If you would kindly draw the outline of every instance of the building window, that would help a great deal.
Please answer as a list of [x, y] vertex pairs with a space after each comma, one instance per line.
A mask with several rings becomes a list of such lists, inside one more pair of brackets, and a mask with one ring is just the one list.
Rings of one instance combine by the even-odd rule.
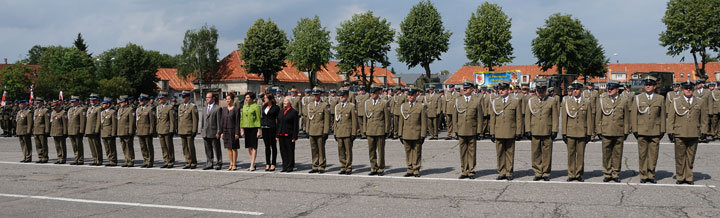
[[680, 74], [680, 77], [683, 78], [684, 78], [684, 74]]
[[612, 80], [623, 81], [627, 80], [627, 73], [625, 72], [612, 72], [611, 74], [611, 78]]
[[522, 75], [521, 83], [529, 83], [529, 80], [530, 76], [528, 75]]

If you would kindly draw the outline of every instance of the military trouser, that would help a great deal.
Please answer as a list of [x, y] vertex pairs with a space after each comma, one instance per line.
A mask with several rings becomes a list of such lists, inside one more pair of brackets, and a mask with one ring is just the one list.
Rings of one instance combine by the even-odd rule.
[[605, 178], [618, 178], [621, 170], [621, 165], [623, 150], [624, 136], [602, 136], [602, 160]]
[[325, 170], [326, 164], [325, 140], [327, 140], [322, 136], [309, 136], [311, 149], [312, 163], [312, 170]]
[[675, 154], [676, 176], [677, 181], [682, 181], [693, 182], [693, 166], [698, 143], [698, 138], [684, 138], [676, 137], [674, 142], [675, 144]]
[[422, 144], [420, 140], [402, 140], [404, 147], [406, 156], [407, 174], [419, 175], [420, 170], [422, 162]]
[[34, 135], [35, 142], [38, 155], [38, 159], [41, 161], [48, 161], [49, 157], [48, 156], [48, 140], [46, 135]]
[[454, 128], [452, 114], [446, 114], [445, 117], [447, 118], [445, 118], [447, 130], [448, 138], [453, 138], [454, 133], [455, 129]]
[[436, 117], [428, 117], [427, 120], [427, 125], [428, 131], [430, 138], [434, 139], [438, 137], [438, 127], [437, 122], [438, 124], [438, 118]]
[[568, 165], [568, 178], [582, 178], [584, 174], [584, 158], [585, 148], [588, 141], [586, 137], [567, 137], [567, 143]]
[[337, 138], [338, 148], [338, 153], [341, 170], [341, 171], [350, 172], [352, 171], [352, 166], [353, 154], [352, 152], [353, 142], [350, 137], [344, 137], [340, 138], [341, 137]]
[[713, 136], [713, 139], [717, 139], [720, 138], [720, 114], [711, 114], [710, 116], [710, 120], [711, 128], [710, 135]]
[[330, 128], [330, 132], [333, 133], [334, 131], [334, 122], [333, 122], [335, 119], [335, 114], [331, 114], [329, 115], [330, 119], [331, 122], [329, 122]]
[[121, 144], [123, 150], [125, 163], [125, 166], [134, 166], [135, 153], [134, 152], [134, 136], [130, 135], [128, 136], [120, 136]]
[[87, 135], [87, 138], [94, 164], [102, 164], [103, 160], [102, 144], [101, 143], [100, 137], [97, 133], [93, 135]]
[[371, 172], [383, 173], [385, 168], [385, 146], [386, 142], [384, 136], [368, 136], [368, 142], [369, 154], [370, 166]]
[[74, 163], [79, 164], [83, 164], [84, 162], [84, 152], [83, 137], [80, 135], [71, 135], [73, 136], [69, 136], [73, 150], [74, 154]]
[[485, 135], [489, 134], [489, 130], [488, 126], [489, 124], [490, 116], [487, 115], [483, 117], [482, 126], [482, 130], [484, 135]]
[[660, 137], [658, 136], [639, 136], [637, 142], [638, 140], [639, 169], [640, 179], [655, 179], [655, 171], [658, 158]]
[[514, 165], [515, 138], [509, 139], [497, 139], [495, 140], [497, 155], [497, 170], [500, 176], [510, 177], [513, 175]]
[[23, 161], [28, 162], [30, 162], [32, 159], [32, 146], [31, 135], [20, 135], [22, 136], [18, 136], [22, 152], [23, 152], [23, 157], [24, 157]]
[[362, 116], [358, 116], [358, 135], [364, 138], [366, 137], [365, 125], [366, 123], [366, 118], [363, 114]]
[[173, 135], [171, 134], [159, 134], [159, 139], [163, 155], [163, 156], [164, 165], [174, 165], [175, 160], [174, 153]]
[[153, 136], [151, 135], [147, 135], [145, 136], [138, 136], [139, 140], [140, 147], [144, 162], [143, 161], [144, 165], [153, 166], [154, 158], [154, 153]]
[[53, 138], [56, 149], [57, 155], [57, 162], [61, 163], [65, 163], [66, 161], [67, 156], [66, 141], [66, 136], [54, 136]]
[[103, 137], [102, 139], [106, 153], [109, 164], [115, 165], [118, 161], [117, 162], [117, 157], [116, 138], [114, 137]]
[[550, 136], [539, 136], [531, 135], [531, 154], [532, 168], [536, 177], [550, 177], [552, 161], [552, 157], [553, 141]]
[[475, 175], [476, 157], [476, 149], [477, 145], [475, 136], [459, 136], [459, 146], [461, 165], [462, 175], [465, 176], [471, 176], [471, 177]]
[[394, 125], [393, 132], [393, 136], [394, 138], [398, 138], [400, 136], [399, 133], [399, 129], [400, 115], [393, 115], [393, 127]]
[[186, 165], [184, 166], [191, 167], [196, 167], [197, 165], [196, 151], [194, 141], [194, 135], [181, 135], [182, 146], [185, 160], [186, 160]]

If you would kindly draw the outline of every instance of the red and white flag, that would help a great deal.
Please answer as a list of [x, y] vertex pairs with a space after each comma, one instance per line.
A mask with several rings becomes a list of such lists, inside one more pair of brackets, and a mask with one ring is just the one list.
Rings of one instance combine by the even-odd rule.
[[34, 95], [33, 91], [33, 87], [31, 84], [30, 90], [29, 105], [32, 105], [33, 103]]
[[62, 89], [59, 93], [59, 98], [58, 98], [61, 103], [64, 103], [63, 93]]
[[6, 91], [3, 91], [2, 100], [1, 98], [0, 105], [5, 106], [6, 104]]

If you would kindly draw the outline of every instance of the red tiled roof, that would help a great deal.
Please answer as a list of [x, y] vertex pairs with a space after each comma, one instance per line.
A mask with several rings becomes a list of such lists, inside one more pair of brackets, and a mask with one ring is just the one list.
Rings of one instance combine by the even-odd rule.
[[192, 90], [194, 87], [192, 83], [191, 84], [192, 79], [191, 78], [185, 79], [177, 75], [178, 70], [174, 68], [158, 68], [157, 70], [156, 77], [162, 80], [168, 80], [168, 85], [169, 85], [171, 89], [178, 90]]
[[[694, 63], [630, 63], [628, 64], [608, 64], [608, 70], [605, 79], [595, 78], [589, 80], [595, 82], [605, 82], [611, 78], [611, 72], [625, 72], [627, 80], [631, 79], [632, 74], [636, 72], [645, 72], [654, 71], [675, 72], [675, 81], [679, 82], [698, 79], [695, 75], [695, 67]], [[534, 80], [537, 75], [544, 74], [556, 74], [558, 70], [554, 67], [544, 72], [536, 65], [511, 65], [507, 66], [496, 67], [494, 71], [500, 71], [519, 70], [522, 75], [529, 75], [530, 81]], [[458, 84], [466, 80], [473, 81], [473, 72], [487, 71], [487, 68], [479, 66], [463, 66], [444, 82], [446, 84]], [[720, 63], [715, 62], [706, 64], [706, 71], [708, 75], [708, 81], [716, 81], [715, 73], [720, 71]], [[682, 74], [686, 75], [683, 77], [679, 76]], [[691, 74], [688, 79], [687, 74]]]

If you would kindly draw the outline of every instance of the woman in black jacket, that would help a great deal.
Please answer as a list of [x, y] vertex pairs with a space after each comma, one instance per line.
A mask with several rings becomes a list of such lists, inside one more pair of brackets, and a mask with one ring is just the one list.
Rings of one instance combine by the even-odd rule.
[[280, 145], [280, 151], [283, 163], [283, 168], [281, 172], [292, 172], [295, 164], [294, 157], [295, 142], [297, 140], [299, 124], [299, 116], [297, 111], [291, 107], [291, 102], [290, 97], [285, 97], [283, 101], [283, 109], [279, 113], [277, 117], [277, 139]]
[[277, 146], [276, 145], [277, 127], [276, 123], [277, 121], [277, 117], [281, 109], [276, 105], [276, 101], [274, 97], [271, 93], [264, 94], [264, 103], [261, 109], [261, 128], [263, 141], [265, 145], [265, 150], [266, 162], [265, 171], [275, 171], [276, 167]]

